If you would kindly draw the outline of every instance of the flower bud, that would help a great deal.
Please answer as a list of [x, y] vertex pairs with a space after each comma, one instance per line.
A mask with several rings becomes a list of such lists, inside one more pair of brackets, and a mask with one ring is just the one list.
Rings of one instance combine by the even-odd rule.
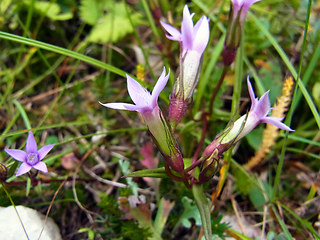
[[3, 164], [0, 163], [0, 180], [1, 182], [5, 182], [7, 178], [7, 174], [8, 170], [7, 172], [7, 167]]
[[237, 50], [240, 45], [242, 34], [243, 29], [248, 11], [251, 5], [261, 0], [232, 0], [232, 4], [230, 12], [229, 23], [227, 30], [225, 42], [225, 46], [222, 55], [223, 61], [225, 65], [231, 65], [234, 61], [236, 56]]

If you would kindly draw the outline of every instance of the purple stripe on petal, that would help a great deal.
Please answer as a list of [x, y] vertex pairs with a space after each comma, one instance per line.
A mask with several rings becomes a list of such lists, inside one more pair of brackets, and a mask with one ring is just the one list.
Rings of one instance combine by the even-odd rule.
[[26, 147], [26, 152], [29, 153], [36, 153], [37, 151], [37, 144], [34, 137], [32, 132], [30, 130], [29, 133], [27, 140]]
[[47, 145], [42, 147], [38, 152], [38, 156], [40, 161], [43, 159], [54, 146], [56, 144], [50, 144], [52, 145]]
[[5, 152], [9, 154], [10, 156], [16, 160], [23, 162], [25, 161], [27, 155], [26, 152], [22, 151], [23, 150], [13, 149], [5, 149]]
[[30, 166], [26, 163], [22, 163], [18, 170], [16, 174], [16, 176], [19, 176], [26, 173], [30, 171], [32, 167]]
[[32, 167], [35, 168], [37, 170], [44, 172], [48, 172], [47, 167], [45, 163], [40, 161], [41, 162], [39, 162], [35, 165]]

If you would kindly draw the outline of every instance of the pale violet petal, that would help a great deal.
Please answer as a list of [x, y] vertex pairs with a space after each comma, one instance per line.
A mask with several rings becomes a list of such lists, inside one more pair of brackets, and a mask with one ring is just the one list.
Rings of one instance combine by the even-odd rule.
[[236, 18], [238, 14], [238, 13], [240, 10], [243, 3], [242, 4], [242, 0], [232, 0], [232, 6], [233, 18]]
[[19, 168], [16, 174], [16, 176], [19, 176], [26, 173], [30, 171], [32, 167], [26, 163], [23, 162]]
[[50, 144], [52, 145], [47, 145], [42, 147], [38, 152], [39, 160], [42, 160], [54, 146], [56, 144]]
[[103, 106], [109, 108], [121, 110], [125, 110], [136, 111], [137, 106], [133, 104], [123, 103], [108, 103], [104, 104], [100, 102], [99, 103]]
[[27, 155], [26, 152], [22, 151], [23, 150], [13, 149], [5, 149], [6, 154], [7, 153], [13, 158], [18, 161], [23, 162], [25, 161]]
[[246, 19], [247, 15], [247, 13], [252, 4], [255, 4], [253, 3], [257, 2], [261, 0], [245, 0], [240, 7], [241, 8], [240, 11], [241, 11], [240, 16], [240, 22], [244, 23]]
[[249, 110], [254, 110], [256, 106], [257, 102], [257, 99], [255, 97], [255, 93], [254, 93], [252, 85], [250, 81], [249, 76], [247, 78], [247, 84], [250, 97], [251, 101], [252, 105], [251, 103], [251, 109]]
[[181, 42], [180, 38], [179, 40], [167, 34], [166, 33], [166, 37], [170, 40], [174, 41], [178, 41]]
[[194, 32], [195, 37], [193, 40], [193, 45], [192, 49], [196, 51], [197, 51], [201, 56], [204, 51], [208, 43], [210, 33], [208, 20], [204, 15], [197, 23], [195, 27]]
[[129, 94], [132, 100], [136, 105], [143, 106], [149, 106], [151, 103], [151, 94], [135, 80], [128, 75], [127, 76], [127, 86]]
[[39, 162], [32, 167], [35, 168], [35, 169], [46, 173], [47, 172], [48, 172], [46, 164], [43, 162], [41, 161]]
[[32, 132], [30, 130], [29, 133], [26, 144], [26, 152], [29, 153], [36, 153], [37, 151], [37, 144], [34, 137]]
[[168, 39], [169, 38], [171, 40], [181, 41], [181, 34], [177, 29], [170, 25], [161, 21], [160, 22], [162, 26], [170, 35], [166, 35]]
[[266, 123], [271, 124], [277, 127], [287, 131], [295, 131], [293, 130], [289, 127], [283, 123], [281, 122], [282, 118], [274, 117], [266, 117], [262, 119], [261, 118], [261, 122], [262, 122]]
[[166, 72], [165, 66], [162, 73], [154, 87], [153, 91], [152, 92], [152, 108], [154, 108], [157, 104], [158, 97], [161, 91], [163, 90], [167, 83], [170, 75], [170, 68], [168, 74], [166, 75], [165, 76]]
[[271, 109], [270, 108], [270, 102], [268, 94], [269, 94], [269, 89], [260, 99], [256, 105], [255, 109], [254, 110], [255, 114], [260, 118], [265, 117], [267, 116]]
[[244, 2], [243, 0], [242, 7], [243, 5], [243, 10], [249, 11], [247, 10], [251, 7], [250, 6], [257, 2], [258, 2], [262, 0], [245, 0]]
[[183, 47], [183, 51], [190, 50], [192, 49], [193, 39], [193, 22], [187, 5], [185, 5], [183, 12], [183, 19], [181, 27], [182, 43]]

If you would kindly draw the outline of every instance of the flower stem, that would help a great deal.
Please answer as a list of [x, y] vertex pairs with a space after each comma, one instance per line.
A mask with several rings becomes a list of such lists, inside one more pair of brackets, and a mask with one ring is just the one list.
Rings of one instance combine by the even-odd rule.
[[209, 202], [205, 196], [204, 192], [203, 191], [203, 185], [194, 184], [193, 186], [192, 184], [192, 192], [197, 206], [199, 210], [202, 222], [202, 227], [206, 240], [211, 240], [212, 238], [212, 231], [211, 220], [210, 207]]

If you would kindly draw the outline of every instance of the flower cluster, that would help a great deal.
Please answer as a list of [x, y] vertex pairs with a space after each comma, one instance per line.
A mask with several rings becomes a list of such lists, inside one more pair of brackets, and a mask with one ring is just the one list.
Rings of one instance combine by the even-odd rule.
[[[122, 110], [136, 111], [141, 114], [156, 145], [164, 157], [167, 173], [172, 179], [184, 182], [188, 187], [208, 181], [216, 172], [221, 155], [235, 143], [245, 136], [251, 131], [260, 123], [268, 123], [285, 130], [290, 131], [293, 130], [281, 122], [281, 118], [268, 117], [271, 107], [267, 91], [260, 99], [256, 98], [251, 83], [247, 80], [248, 89], [252, 104], [249, 112], [238, 119], [229, 126], [212, 141], [205, 149], [199, 159], [192, 159], [191, 163], [184, 159], [180, 151], [171, 126], [176, 126], [182, 119], [185, 114], [192, 96], [200, 77], [200, 72], [203, 53], [208, 43], [209, 37], [209, 22], [206, 16], [202, 16], [198, 22], [194, 25], [192, 20], [193, 14], [192, 15], [186, 5], [183, 11], [183, 18], [180, 31], [168, 24], [160, 22], [168, 34], [166, 36], [171, 40], [178, 41], [181, 46], [179, 73], [170, 96], [169, 112], [168, 117], [170, 124], [166, 120], [166, 118], [157, 103], [160, 92], [164, 89], [168, 81], [170, 72], [166, 75], [165, 68], [155, 85], [151, 94], [135, 80], [131, 77], [127, 75], [127, 86], [129, 94], [134, 104], [126, 103], [99, 103], [105, 107]], [[255, 1], [233, 0], [232, 23], [232, 31], [235, 32], [243, 26], [248, 9]], [[229, 44], [227, 37], [226, 46]], [[194, 171], [196, 167], [199, 171]], [[238, 48], [235, 44], [233, 47]]]

